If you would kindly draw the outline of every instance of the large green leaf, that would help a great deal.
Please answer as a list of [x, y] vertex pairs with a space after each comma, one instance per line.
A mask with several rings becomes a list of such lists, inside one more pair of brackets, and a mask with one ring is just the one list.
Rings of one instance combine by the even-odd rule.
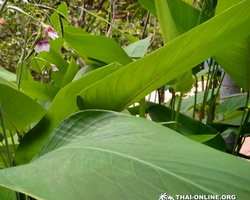
[[16, 200], [16, 197], [14, 191], [11, 190], [6, 188], [0, 187], [0, 199], [5, 200]]
[[0, 94], [4, 94], [5, 95], [0, 95], [0, 103], [1, 101], [3, 111], [5, 124], [7, 129], [16, 131], [25, 128], [31, 124], [32, 123], [38, 121], [42, 118], [46, 111], [44, 108], [35, 101], [23, 93], [7, 85], [0, 83]]
[[[218, 122], [218, 123], [225, 124], [231, 126], [240, 126], [242, 118], [242, 116], [237, 116], [235, 117], [223, 119], [219, 121]], [[250, 122], [250, 118], [249, 121], [247, 122]], [[244, 120], [246, 119], [245, 117]]]
[[38, 82], [31, 81], [33, 82], [27, 81], [23, 81], [21, 84], [21, 88], [24, 92], [26, 94], [32, 98], [37, 99], [39, 99], [47, 101], [52, 101], [53, 99], [56, 95], [60, 89], [54, 85], [46, 83]]
[[163, 40], [165, 45], [169, 42], [178, 37], [179, 35], [176, 26], [172, 17], [172, 14], [169, 8], [168, 2], [165, 0], [156, 0], [155, 3], [158, 19], [160, 26]]
[[[240, 108], [245, 106], [246, 105], [247, 95], [248, 94], [244, 93], [239, 96], [237, 96], [230, 98], [227, 100], [223, 102], [217, 106], [215, 112], [216, 114], [225, 115], [231, 114], [231, 113]], [[250, 104], [250, 101], [249, 102]]]
[[[17, 81], [9, 82], [11, 81], [4, 79], [6, 78], [2, 78], [0, 75], [0, 83], [8, 86], [14, 89], [18, 90], [18, 89], [17, 85], [12, 82], [16, 82]], [[16, 80], [16, 77], [15, 78]]]
[[62, 122], [52, 133], [40, 151], [37, 158], [29, 164], [0, 171], [0, 185], [29, 195], [37, 199], [67, 200], [72, 199], [76, 200], [87, 199], [114, 199], [125, 200], [158, 199], [161, 193], [165, 192], [173, 196], [178, 195], [216, 194], [220, 195], [229, 194], [236, 195], [238, 199], [248, 199], [250, 191], [249, 187], [250, 177], [249, 162], [233, 156], [212, 149], [186, 138], [170, 129], [164, 127], [148, 120], [117, 113], [105, 111], [84, 111], [73, 115]]
[[[186, 136], [191, 136], [188, 138], [198, 141], [203, 141], [201, 142], [205, 144], [219, 150], [224, 151], [226, 150], [226, 144], [222, 137], [219, 135], [217, 135], [217, 131], [213, 128], [183, 114], [179, 113], [179, 117], [177, 127], [177, 131], [182, 134]], [[162, 105], [153, 105], [148, 108], [148, 111], [152, 120], [158, 122], [166, 122], [171, 121], [172, 114], [172, 110]], [[173, 126], [171, 125], [167, 124], [163, 126], [169, 127]], [[210, 138], [207, 136], [210, 135]], [[174, 113], [176, 114], [175, 110]]]
[[16, 152], [15, 159], [16, 164], [23, 164], [28, 162], [34, 157], [49, 135], [53, 130], [60, 122], [71, 114], [78, 110], [76, 102], [76, 97], [81, 91], [89, 86], [113, 73], [121, 68], [120, 64], [114, 63], [96, 70], [82, 77], [67, 85], [59, 91], [52, 102], [51, 106], [46, 114], [42, 119], [32, 130], [28, 132], [22, 140]]
[[0, 77], [5, 79], [9, 81], [15, 81], [16, 79], [16, 75], [8, 71], [2, 67], [0, 67]]
[[[173, 13], [171, 13], [169, 6], [168, 1], [164, 0], [157, 0], [159, 1], [155, 1], [155, 4], [157, 12], [158, 19], [160, 26], [163, 40], [165, 45], [176, 38], [180, 35], [178, 31], [177, 30], [175, 23], [173, 19]], [[192, 87], [193, 81], [192, 76], [192, 72], [191, 70], [187, 72], [186, 72], [177, 78], [179, 82], [174, 85], [174, 91], [177, 92], [181, 92], [185, 93], [189, 91]]]
[[[223, 68], [236, 83], [246, 91], [250, 89], [250, 56], [250, 41], [249, 37], [245, 37], [235, 43], [218, 54], [215, 55], [215, 59]], [[218, 3], [216, 14], [219, 14], [227, 9], [232, 6], [240, 2], [242, 2], [242, 0], [229, 0], [225, 1], [223, 0], [219, 0]], [[250, 36], [250, 32], [249, 30], [249, 34]]]
[[[198, 20], [201, 12], [181, 0], [167, 0], [168, 5], [177, 29], [180, 35], [181, 34], [182, 34], [197, 26]], [[158, 17], [156, 11], [155, 0], [138, 0], [145, 8], [155, 16]], [[201, 23], [202, 23], [208, 20], [208, 17], [203, 14], [202, 13], [201, 19]]]
[[250, 1], [244, 1], [230, 9], [184, 34], [174, 40], [155, 52], [132, 63], [106, 78], [83, 91], [80, 95], [83, 100], [85, 108], [99, 108], [120, 111], [126, 108], [135, 102], [146, 96], [146, 95], [189, 70], [206, 59], [219, 52], [241, 38], [246, 36], [250, 31], [250, 26], [248, 26], [250, 19], [250, 13], [248, 9], [250, 5]]
[[[83, 33], [81, 29], [75, 27], [73, 28], [69, 26], [70, 27], [65, 27], [65, 29], [64, 38], [68, 45], [70, 46], [82, 56], [101, 61], [108, 64], [113, 62], [117, 62], [123, 65], [125, 65], [131, 62], [132, 61], [126, 53], [115, 40], [112, 39], [107, 37], [87, 34]], [[75, 30], [78, 29], [78, 31]]]

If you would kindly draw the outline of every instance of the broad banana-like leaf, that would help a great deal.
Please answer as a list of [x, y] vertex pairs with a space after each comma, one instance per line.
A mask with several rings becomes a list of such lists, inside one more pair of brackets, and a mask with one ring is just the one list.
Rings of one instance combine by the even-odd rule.
[[237, 199], [244, 200], [249, 199], [250, 189], [250, 163], [246, 161], [228, 154], [223, 153], [193, 141], [172, 130], [145, 119], [108, 111], [97, 110], [80, 112], [71, 116], [65, 120], [55, 129], [41, 149], [36, 159], [29, 164], [7, 169], [0, 170], [0, 186], [21, 192], [37, 199], [58, 200], [73, 200], [92, 199], [147, 200], [158, 199], [161, 193], [165, 192], [177, 199], [175, 195], [235, 195]]
[[[158, 19], [160, 26], [163, 40], [165, 45], [179, 36], [179, 32], [177, 30], [175, 23], [173, 19], [173, 13], [171, 13], [169, 6], [168, 1], [164, 0], [156, 0], [155, 3]], [[187, 72], [186, 72], [177, 78], [179, 82], [174, 85], [175, 92], [181, 92], [185, 93], [189, 91], [192, 87], [193, 81], [192, 75], [192, 71], [191, 70]]]
[[155, 52], [136, 61], [128, 65], [99, 82], [86, 89], [79, 94], [82, 100], [85, 109], [93, 108], [97, 108], [120, 111], [125, 109], [151, 92], [168, 82], [176, 78], [185, 72], [192, 69], [193, 67], [226, 48], [240, 39], [247, 36], [250, 31], [250, 26], [248, 26], [250, 19], [250, 13], [249, 11], [250, 1], [243, 1], [217, 16], [193, 29], [177, 38]]
[[[241, 40], [237, 41], [229, 47], [225, 49], [218, 54], [216, 54], [214, 58], [229, 75], [234, 81], [236, 83], [245, 90], [248, 91], [250, 90], [250, 40], [249, 35], [250, 37], [250, 31], [247, 37], [241, 38]], [[229, 0], [225, 1], [223, 0], [219, 0], [216, 12], [217, 15], [221, 13], [226, 10], [232, 6], [236, 5], [239, 3], [243, 2], [243, 0]]]
[[[247, 94], [245, 93], [241, 94], [241, 95], [230, 98], [227, 100], [223, 102], [216, 107], [215, 113], [218, 114], [223, 115], [227, 115], [232, 113], [238, 109], [242, 107], [245, 107], [247, 98]], [[250, 99], [249, 102], [247, 103], [250, 103]]]
[[[200, 15], [200, 11], [199, 11], [190, 5], [181, 0], [166, 0], [167, 2], [174, 21], [179, 34], [182, 34], [188, 31], [197, 26], [198, 20]], [[156, 6], [155, 4], [156, 0], [138, 0], [146, 9], [156, 17], [158, 18], [156, 10]], [[203, 14], [202, 13], [200, 23], [202, 23], [208, 20], [210, 18]]]
[[[227, 150], [226, 144], [224, 140], [221, 136], [217, 134], [218, 132], [213, 128], [208, 125], [205, 124], [183, 114], [179, 113], [179, 117], [177, 127], [177, 131], [182, 134], [186, 136], [190, 136], [190, 138], [195, 140], [198, 141], [202, 141], [204, 144], [214, 148], [218, 150], [225, 151]], [[153, 105], [148, 108], [148, 111], [150, 115], [152, 120], [158, 122], [166, 122], [171, 121], [171, 117], [173, 111], [165, 106], [161, 105]], [[169, 127], [173, 126], [171, 125], [167, 124], [163, 126]]]
[[[37, 125], [27, 133], [20, 143], [16, 152], [15, 159], [15, 164], [24, 164], [28, 162], [36, 155], [38, 151], [46, 140], [55, 127], [64, 119], [70, 115], [78, 110], [77, 105], [76, 99], [78, 94], [84, 89], [113, 73], [121, 68], [121, 64], [113, 63], [109, 65], [96, 70], [90, 73], [67, 85], [58, 92], [45, 116], [41, 119]], [[29, 103], [25, 105], [30, 106]]]
[[[45, 114], [46, 110], [34, 100], [20, 91], [0, 82], [0, 101], [2, 106], [5, 124], [7, 129], [10, 130], [14, 131], [18, 131], [30, 125], [31, 123], [39, 121], [43, 116]], [[2, 126], [0, 122], [1, 128]]]
[[26, 94], [32, 98], [34, 99], [38, 99], [48, 101], [52, 101], [60, 89], [54, 85], [46, 83], [31, 81], [25, 81], [21, 82], [21, 88], [24, 92]]
[[0, 77], [5, 79], [6, 80], [11, 81], [15, 81], [16, 79], [16, 75], [10, 72], [2, 67], [0, 67]]
[[11, 190], [6, 188], [0, 187], [0, 199], [5, 200], [16, 200], [15, 192]]
[[84, 33], [81, 29], [74, 27], [73, 28], [69, 26], [70, 27], [65, 27], [65, 29], [64, 38], [68, 45], [71, 47], [76, 51], [83, 57], [87, 57], [91, 59], [97, 60], [108, 64], [110, 63], [117, 62], [123, 65], [125, 65], [131, 62], [132, 62], [132, 60], [120, 46], [116, 41], [110, 38], [102, 36], [92, 35]]

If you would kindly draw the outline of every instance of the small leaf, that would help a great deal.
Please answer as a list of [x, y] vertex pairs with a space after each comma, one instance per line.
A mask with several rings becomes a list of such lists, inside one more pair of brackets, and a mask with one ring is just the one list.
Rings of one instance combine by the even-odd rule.
[[124, 48], [124, 50], [128, 55], [129, 57], [136, 58], [140, 58], [144, 56], [147, 52], [148, 47], [150, 42], [151, 36], [148, 37], [142, 40], [140, 40], [131, 44]]

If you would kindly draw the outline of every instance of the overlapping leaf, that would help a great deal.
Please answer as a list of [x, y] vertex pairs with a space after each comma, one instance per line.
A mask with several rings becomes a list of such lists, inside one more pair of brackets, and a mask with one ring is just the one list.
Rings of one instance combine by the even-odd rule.
[[[193, 140], [201, 142], [216, 149], [223, 151], [226, 151], [227, 148], [224, 139], [219, 135], [217, 135], [217, 131], [213, 128], [208, 125], [202, 123], [198, 121], [183, 114], [179, 113], [179, 117], [177, 127], [177, 131]], [[148, 111], [150, 115], [152, 120], [158, 122], [166, 122], [171, 121], [172, 112], [174, 112], [172, 110], [164, 106], [160, 105], [151, 105], [148, 109]], [[172, 126], [167, 124], [166, 127], [170, 127]]]
[[[58, 93], [54, 99], [47, 113], [33, 129], [27, 133], [21, 142], [16, 152], [15, 160], [16, 164], [23, 164], [28, 162], [34, 157], [49, 135], [53, 130], [60, 122], [71, 114], [78, 110], [76, 102], [77, 95], [84, 89], [113, 73], [121, 68], [120, 64], [114, 63], [96, 70], [90, 73], [67, 85], [62, 89]], [[25, 105], [29, 106], [28, 104]]]
[[[250, 37], [249, 39], [250, 31], [248, 35], [249, 36], [247, 36], [236, 42], [218, 54], [216, 54], [214, 58], [237, 84], [237, 85], [241, 87], [245, 90], [248, 91], [250, 88]], [[232, 6], [237, 5], [237, 3], [242, 2], [244, 1], [242, 0], [229, 0], [225, 1], [223, 0], [219, 0], [218, 5], [216, 10], [216, 14], [219, 14]], [[228, 20], [231, 20], [232, 15]]]
[[25, 128], [31, 124], [32, 123], [38, 121], [42, 118], [46, 111], [45, 109], [34, 100], [29, 97], [20, 91], [0, 82], [0, 101], [2, 105], [4, 120], [6, 124], [6, 128], [10, 130], [18, 131], [19, 130]]
[[[178, 29], [179, 34], [182, 34], [197, 26], [199, 15], [200, 17], [200, 11], [199, 11], [190, 5], [181, 0], [166, 0], [167, 2], [174, 21], [176, 25], [177, 31]], [[156, 17], [158, 17], [156, 11], [155, 0], [138, 0], [144, 7]], [[201, 19], [201, 24], [209, 19], [206, 15], [202, 14]]]
[[81, 56], [86, 57], [103, 62], [108, 64], [110, 63], [117, 62], [123, 65], [125, 65], [131, 62], [132, 61], [126, 53], [115, 40], [112, 39], [107, 37], [87, 34], [82, 30], [78, 28], [68, 26], [70, 27], [65, 27], [65, 29], [64, 38], [68, 45], [70, 46], [81, 55]]
[[173, 196], [183, 194], [195, 195], [200, 194], [216, 194], [220, 195], [229, 194], [236, 195], [238, 199], [248, 199], [250, 191], [249, 186], [250, 180], [249, 162], [220, 152], [188, 139], [172, 130], [145, 119], [130, 116], [106, 111], [84, 111], [73, 115], [62, 122], [52, 133], [38, 154], [38, 158], [26, 165], [0, 170], [0, 185], [29, 195], [37, 199], [65, 200], [70, 199], [78, 200], [85, 199], [102, 199], [137, 200], [146, 199], [150, 200], [158, 198], [163, 191]]
[[177, 38], [160, 49], [149, 55], [130, 64], [103, 80], [95, 84], [83, 91], [80, 95], [83, 100], [85, 108], [97, 108], [121, 111], [159, 87], [172, 80], [213, 55], [217, 53], [249, 34], [250, 28], [248, 25], [250, 21], [250, 13], [248, 9], [250, 5], [250, 1], [243, 1], [235, 6], [205, 23], [197, 27]]

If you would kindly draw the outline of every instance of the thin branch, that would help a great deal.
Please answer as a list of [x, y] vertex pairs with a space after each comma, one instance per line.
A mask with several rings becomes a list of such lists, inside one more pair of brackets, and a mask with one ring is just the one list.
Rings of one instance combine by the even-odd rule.
[[151, 12], [148, 12], [146, 18], [145, 24], [142, 32], [142, 36], [141, 39], [144, 39], [145, 37], [146, 29], [149, 21], [150, 13]]
[[[76, 21], [76, 27], [79, 27], [79, 22], [82, 20], [85, 13], [84, 9], [79, 9], [81, 10], [80, 13], [80, 14]], [[82, 2], [82, 6], [80, 7], [84, 8], [84, 2]]]
[[158, 19], [154, 18], [154, 27], [153, 38], [150, 44], [149, 43], [149, 47], [151, 47], [155, 41], [156, 39], [157, 25], [157, 20]]

